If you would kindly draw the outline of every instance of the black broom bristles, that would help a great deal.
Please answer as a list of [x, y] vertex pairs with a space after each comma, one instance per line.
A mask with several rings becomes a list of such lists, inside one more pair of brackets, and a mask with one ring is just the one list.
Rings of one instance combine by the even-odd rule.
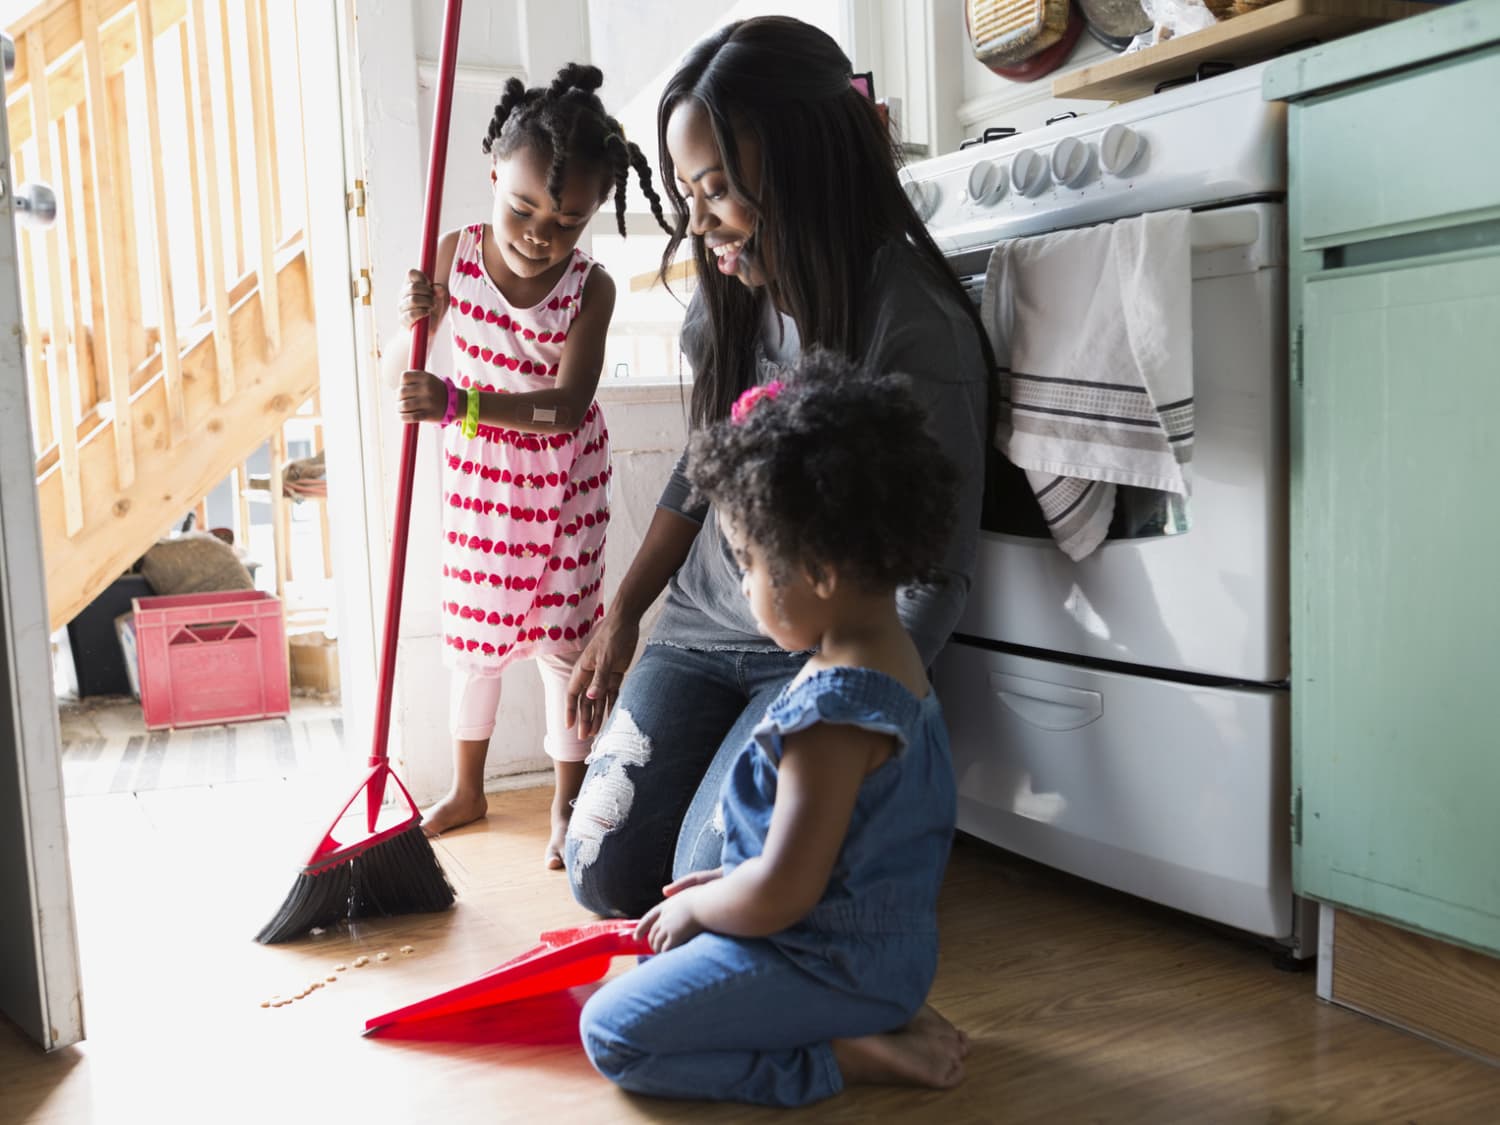
[[354, 853], [344, 861], [311, 874], [303, 871], [272, 921], [255, 936], [258, 943], [273, 944], [297, 938], [318, 927], [327, 927], [341, 920], [439, 911], [451, 906], [456, 896], [440, 865], [431, 844], [418, 822], [406, 831]]

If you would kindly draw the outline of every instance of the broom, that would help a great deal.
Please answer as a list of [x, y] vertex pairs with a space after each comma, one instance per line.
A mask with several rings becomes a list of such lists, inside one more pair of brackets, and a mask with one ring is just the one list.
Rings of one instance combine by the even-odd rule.
[[[454, 893], [421, 826], [419, 809], [389, 764], [387, 749], [419, 424], [405, 426], [387, 595], [373, 745], [366, 775], [312, 853], [275, 917], [255, 937], [264, 944], [287, 941], [339, 920], [438, 911], [452, 906]], [[430, 277], [434, 270], [462, 0], [446, 0], [428, 171], [420, 262], [423, 273]], [[364, 794], [366, 829], [362, 838], [345, 844], [333, 836], [349, 808]], [[394, 826], [375, 830], [389, 780], [396, 784], [409, 809]], [[429, 326], [425, 319], [412, 327], [409, 368], [425, 367]]]

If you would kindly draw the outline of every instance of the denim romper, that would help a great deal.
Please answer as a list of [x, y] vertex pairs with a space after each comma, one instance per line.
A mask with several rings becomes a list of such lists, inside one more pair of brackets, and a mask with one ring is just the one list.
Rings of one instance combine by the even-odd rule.
[[889, 1031], [906, 1024], [925, 1002], [937, 965], [936, 901], [955, 829], [956, 793], [946, 729], [935, 693], [919, 700], [897, 680], [869, 669], [842, 667], [817, 671], [782, 690], [726, 777], [721, 806], [725, 824], [724, 872], [763, 852], [775, 799], [784, 736], [824, 723], [854, 726], [894, 736], [897, 751], [861, 784], [850, 825], [823, 897], [804, 920], [768, 938], [735, 938], [706, 932], [614, 979], [584, 1009], [581, 1030], [585, 1047], [599, 1071], [631, 1091], [670, 1097], [719, 1099], [792, 1106], [818, 1101], [843, 1089], [829, 1040]]

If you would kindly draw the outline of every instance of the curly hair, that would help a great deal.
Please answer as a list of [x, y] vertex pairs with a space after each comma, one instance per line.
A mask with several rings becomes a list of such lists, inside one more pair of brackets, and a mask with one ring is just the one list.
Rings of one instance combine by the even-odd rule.
[[611, 176], [618, 228], [623, 237], [626, 233], [626, 194], [630, 169], [634, 167], [642, 190], [658, 223], [671, 235], [674, 228], [666, 221], [660, 197], [652, 187], [650, 163], [636, 144], [627, 140], [620, 122], [608, 114], [595, 91], [603, 84], [603, 73], [595, 66], [573, 63], [563, 66], [549, 86], [527, 88], [519, 78], [508, 79], [483, 141], [483, 151], [497, 158], [503, 158], [525, 143], [552, 158], [546, 188], [555, 202], [559, 202], [568, 164], [573, 161]]
[[829, 351], [807, 352], [778, 394], [763, 396], [742, 411], [742, 421], [723, 420], [698, 431], [691, 440], [687, 473], [696, 495], [714, 506], [763, 552], [774, 584], [779, 585], [799, 566], [817, 579], [830, 570], [861, 587], [881, 590], [931, 578], [944, 553], [956, 516], [957, 471], [923, 424], [924, 414], [903, 376], [874, 374]]

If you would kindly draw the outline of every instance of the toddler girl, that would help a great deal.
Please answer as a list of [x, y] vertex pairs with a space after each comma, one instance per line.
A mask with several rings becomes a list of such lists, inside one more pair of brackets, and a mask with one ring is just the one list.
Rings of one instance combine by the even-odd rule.
[[960, 1081], [968, 1039], [925, 1003], [937, 964], [936, 901], [954, 830], [956, 798], [946, 731], [920, 657], [896, 610], [896, 587], [924, 576], [940, 561], [954, 520], [956, 473], [925, 428], [922, 412], [900, 378], [865, 374], [827, 353], [812, 352], [786, 384], [774, 382], [743, 392], [727, 419], [700, 432], [691, 443], [688, 474], [696, 492], [713, 505], [742, 573], [742, 588], [760, 628], [785, 651], [817, 651], [771, 705], [725, 779], [720, 805], [725, 831], [722, 868], [677, 879], [637, 929], [659, 954], [607, 984], [585, 1005], [580, 1028], [589, 1058], [602, 1073], [631, 1092], [790, 1106], [808, 1104], [858, 1082], [901, 1082], [943, 1087]]
[[442, 598], [446, 657], [454, 672], [452, 699], [455, 775], [451, 793], [425, 813], [424, 828], [430, 836], [485, 816], [483, 766], [494, 727], [503, 668], [519, 659], [536, 658], [544, 687], [547, 729], [544, 747], [554, 761], [556, 781], [546, 865], [557, 869], [569, 813], [583, 776], [588, 745], [565, 724], [565, 688], [575, 660], [602, 611], [601, 588], [610, 473], [607, 430], [595, 397], [615, 295], [614, 282], [575, 244], [612, 189], [621, 235], [625, 233], [627, 172], [633, 167], [654, 214], [665, 225], [646, 159], [593, 93], [603, 81], [599, 69], [570, 63], [547, 88], [527, 88], [514, 77], [507, 84], [484, 141], [495, 199], [490, 220], [445, 235], [437, 250], [435, 282], [411, 270], [399, 307], [407, 327], [427, 316], [432, 334], [448, 313], [455, 366], [452, 381], [421, 371], [406, 371], [399, 396], [402, 419], [444, 423]]

